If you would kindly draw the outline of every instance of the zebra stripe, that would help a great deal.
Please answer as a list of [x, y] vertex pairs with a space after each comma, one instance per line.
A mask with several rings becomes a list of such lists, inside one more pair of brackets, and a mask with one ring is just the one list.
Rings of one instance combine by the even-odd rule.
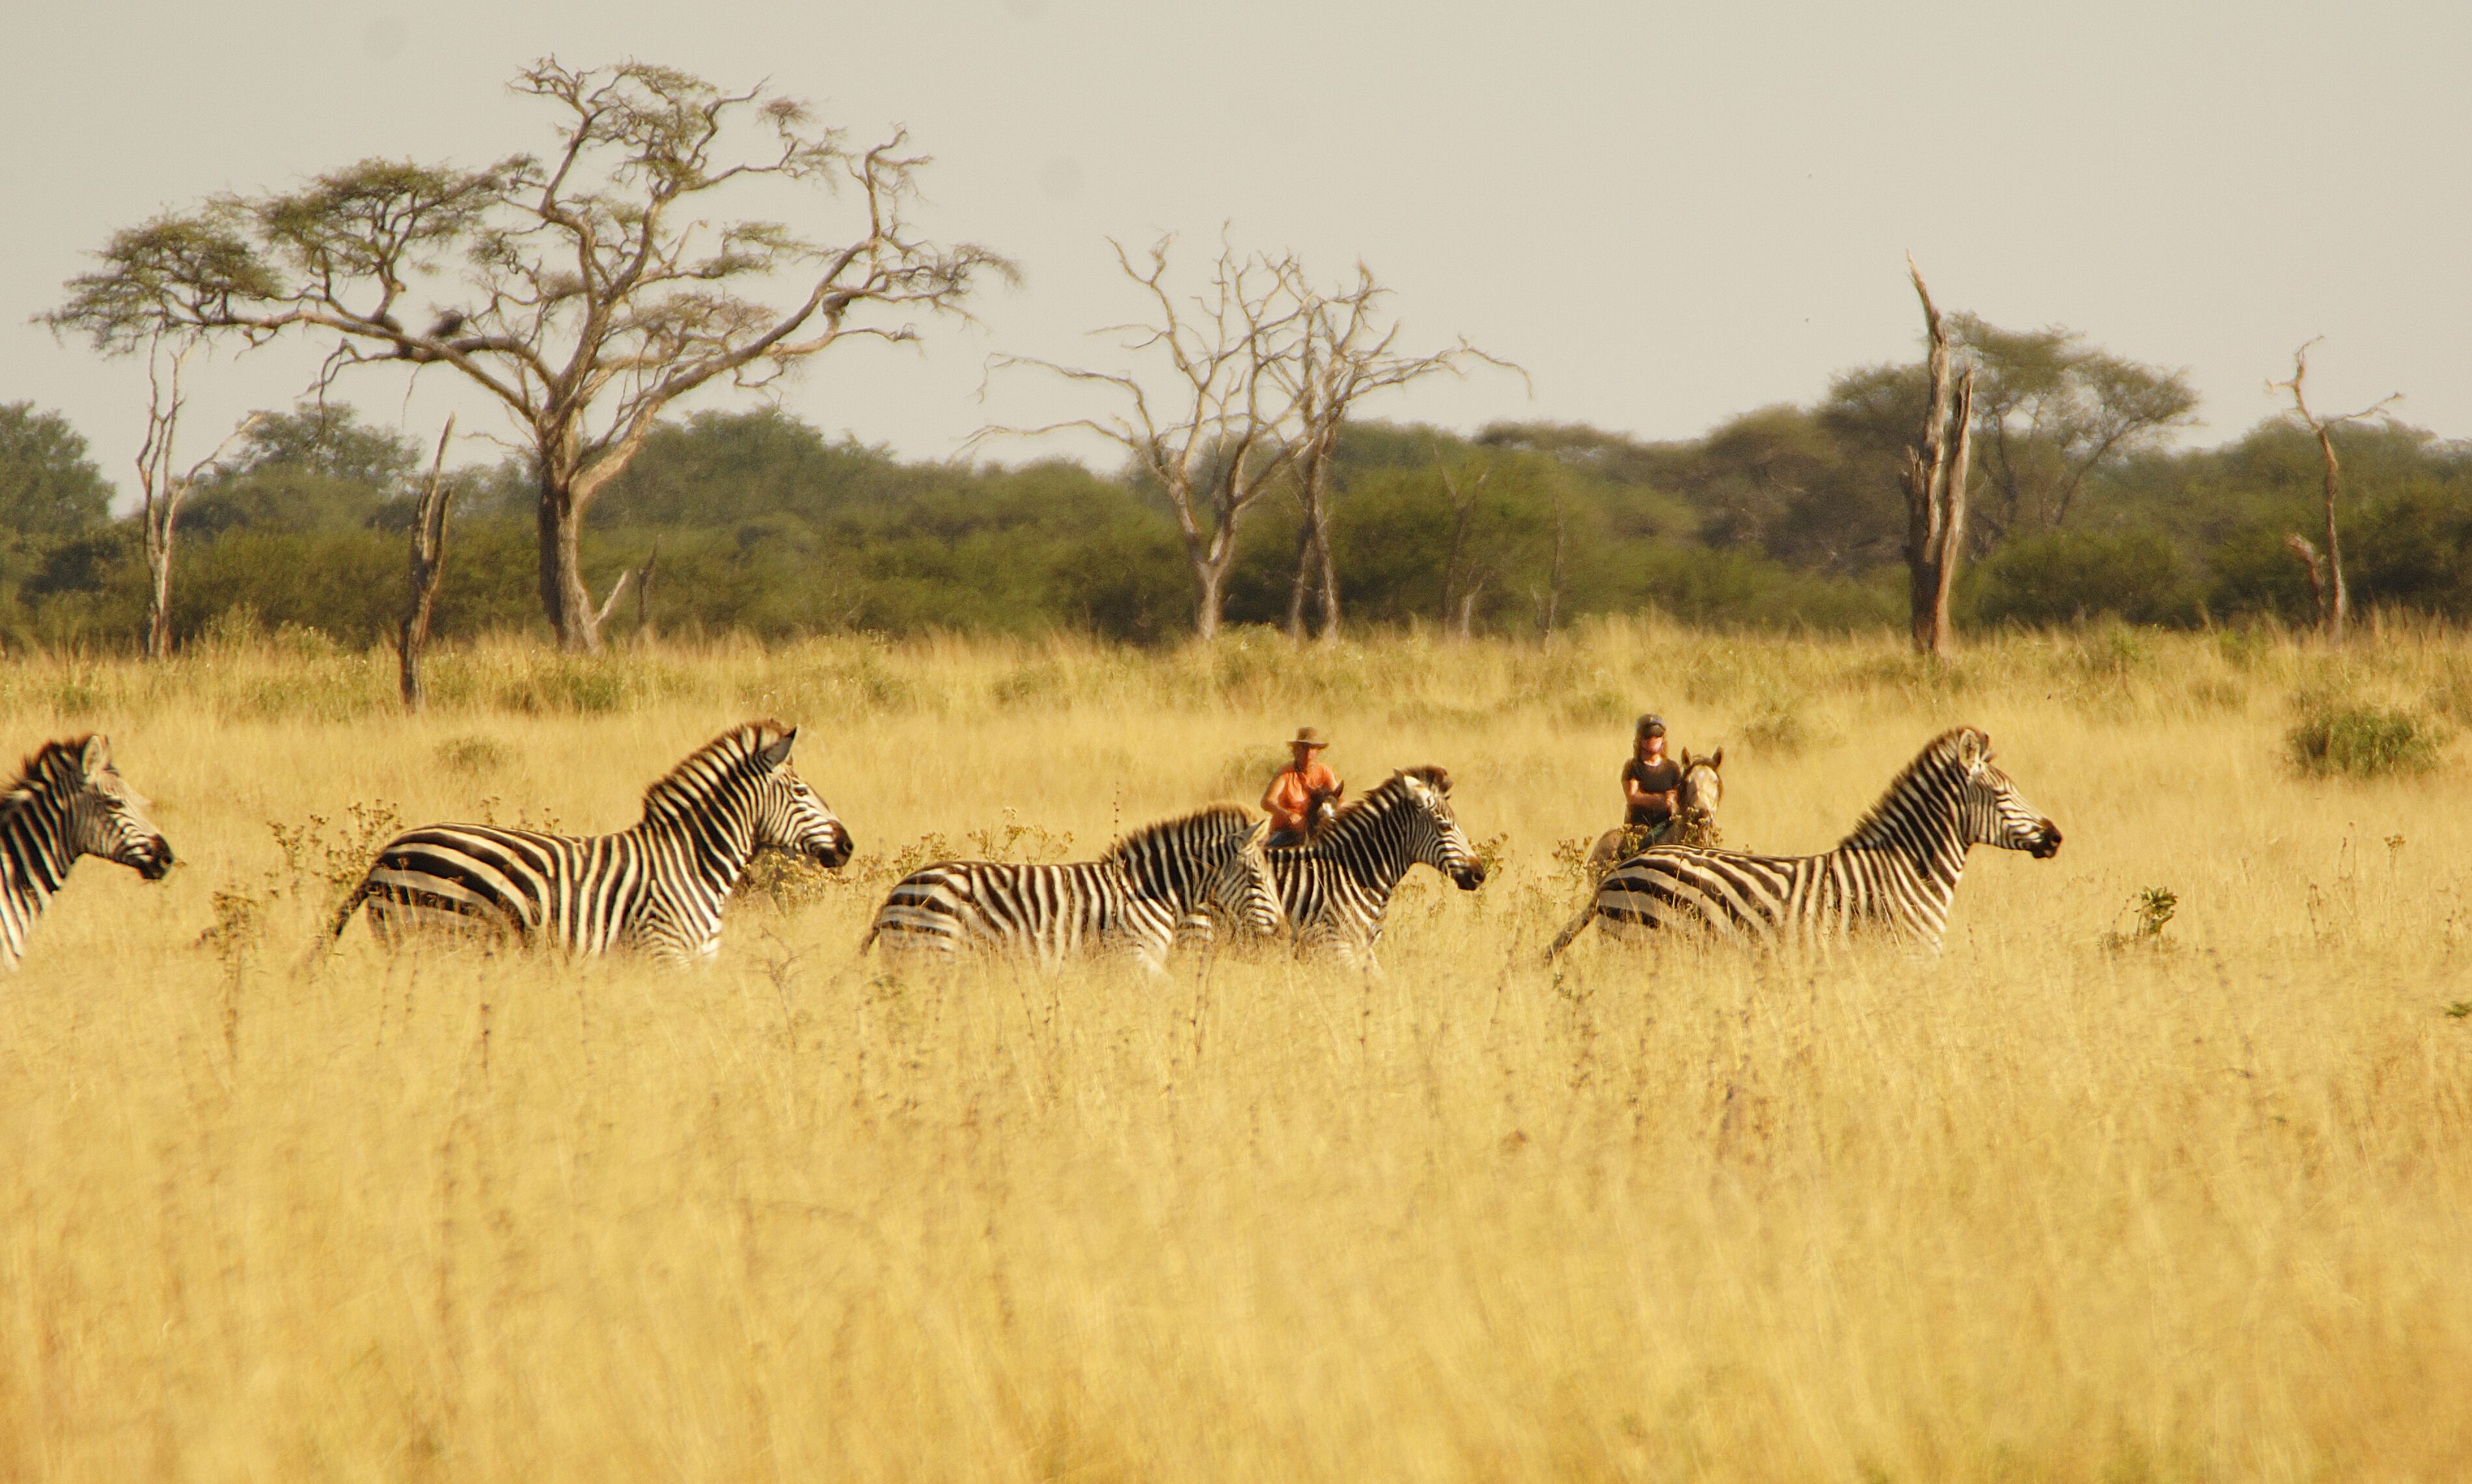
[[175, 860], [168, 842], [143, 812], [147, 802], [127, 785], [110, 761], [108, 740], [98, 733], [48, 742], [24, 761], [19, 776], [0, 798], [0, 969], [15, 969], [21, 962], [28, 933], [81, 855], [92, 855], [131, 867], [146, 880], [160, 880]]
[[1696, 929], [1727, 941], [1810, 943], [1875, 927], [1938, 947], [1971, 845], [2026, 850], [2040, 860], [2057, 852], [2062, 835], [2054, 822], [2027, 803], [2004, 772], [1992, 765], [1990, 738], [1976, 728], [1959, 728], [1935, 738], [1891, 783], [1880, 801], [1833, 851], [1806, 857], [1773, 857], [1728, 851], [1658, 847], [1623, 861], [1600, 883], [1592, 899], [1556, 940], [1547, 956], [1557, 954], [1592, 922], [1602, 919], [1618, 937], [1654, 928]]
[[1224, 804], [1149, 826], [1125, 836], [1097, 861], [1040, 865], [949, 861], [927, 866], [896, 883], [880, 908], [860, 951], [883, 939], [889, 951], [954, 955], [964, 948], [1027, 955], [1049, 968], [1087, 954], [1131, 952], [1148, 971], [1161, 972], [1181, 926], [1215, 913], [1262, 937], [1275, 933], [1279, 919], [1261, 848], [1268, 827], [1237, 805]]
[[1430, 766], [1400, 771], [1354, 803], [1336, 810], [1310, 843], [1267, 850], [1271, 873], [1300, 955], [1329, 953], [1345, 961], [1371, 964], [1390, 898], [1409, 867], [1421, 862], [1446, 874], [1463, 890], [1475, 890], [1486, 873], [1458, 824], [1447, 797], [1451, 782], [1445, 769]]
[[709, 959], [718, 953], [724, 906], [756, 850], [778, 849], [837, 868], [848, 860], [853, 845], [846, 829], [787, 762], [797, 730], [766, 721], [740, 726], [695, 752], [646, 792], [642, 821], [618, 834], [580, 838], [459, 823], [405, 830], [387, 845], [334, 919], [332, 932], [340, 936], [354, 910], [367, 900], [373, 932], [391, 942], [400, 926], [478, 925], [530, 944], [592, 955], [622, 946], [645, 949], [666, 962]]

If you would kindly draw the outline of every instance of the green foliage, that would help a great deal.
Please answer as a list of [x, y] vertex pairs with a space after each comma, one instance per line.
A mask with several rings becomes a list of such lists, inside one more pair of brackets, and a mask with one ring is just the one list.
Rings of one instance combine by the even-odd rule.
[[30, 401], [0, 404], [0, 532], [17, 536], [59, 536], [85, 531], [107, 520], [111, 490], [89, 456], [86, 441], [57, 413], [37, 412]]
[[2162, 935], [2177, 914], [2178, 898], [2175, 892], [2169, 887], [2144, 887], [2132, 897], [2126, 910], [2129, 924], [2125, 931], [2117, 930], [2104, 934], [2103, 945], [2115, 950], [2138, 947], [2160, 950], [2172, 947]]
[[2388, 774], [2424, 772], [2434, 766], [2445, 739], [2442, 727], [2413, 712], [2326, 699], [2304, 703], [2303, 717], [2288, 735], [2291, 754], [2296, 765], [2307, 775], [2370, 778]]
[[2111, 536], [2055, 531], [2013, 540], [1978, 567], [1971, 586], [1975, 614], [1981, 621], [2046, 625], [2108, 615], [2134, 623], [2183, 623], [2193, 618], [2198, 607], [2191, 581], [2177, 551], [2161, 537], [2142, 531]]
[[[1356, 423], [1338, 444], [1332, 534], [1348, 624], [1533, 634], [1600, 614], [1653, 610], [1702, 625], [1847, 631], [1896, 629], [1904, 622], [1903, 512], [1896, 472], [1924, 392], [1915, 367], [1886, 366], [1841, 375], [1818, 406], [1760, 408], [1688, 443], [1652, 443], [1568, 424], [1503, 424], [1471, 439], [1426, 426]], [[594, 506], [582, 540], [585, 584], [595, 593], [657, 552], [654, 589], [618, 605], [609, 631], [783, 639], [838, 633], [1088, 634], [1147, 646], [1179, 642], [1191, 632], [1195, 592], [1183, 544], [1153, 491], [1059, 460], [1012, 468], [906, 462], [770, 410], [704, 413], [661, 428]], [[2316, 445], [2278, 422], [2219, 448], [2163, 452], [2133, 438], [2084, 464], [2065, 528], [2024, 530], [1961, 568], [1958, 616], [1969, 625], [2191, 624], [2221, 618], [2307, 624], [2313, 601], [2285, 536], [2319, 527]], [[353, 650], [388, 642], [406, 606], [404, 536], [422, 450], [337, 405], [297, 409], [261, 424], [229, 472], [201, 489], [184, 517], [174, 589], [175, 642], [195, 643], [224, 611], [246, 607], [267, 627], [316, 630]], [[2341, 428], [2348, 579], [2357, 607], [2472, 618], [2472, 451], [2407, 428]], [[0, 532], [0, 639], [123, 646], [136, 634], [146, 590], [133, 526], [73, 519], [58, 530]], [[492, 632], [540, 633], [534, 475], [515, 461], [463, 473], [433, 632], [447, 645]], [[1285, 627], [1300, 552], [1298, 511], [1275, 494], [1240, 532], [1224, 614], [1230, 628]], [[2008, 456], [2019, 481], [2092, 450], [2019, 413]], [[2042, 354], [2096, 355], [2060, 331], [2006, 344], [2026, 400], [2058, 395]], [[75, 435], [22, 407], [11, 411], [59, 465]], [[556, 710], [597, 705], [589, 684], [537, 702]], [[2095, 389], [2063, 395], [2075, 418], [2101, 411]], [[1292, 668], [1293, 651], [1273, 641], [1260, 662]]]

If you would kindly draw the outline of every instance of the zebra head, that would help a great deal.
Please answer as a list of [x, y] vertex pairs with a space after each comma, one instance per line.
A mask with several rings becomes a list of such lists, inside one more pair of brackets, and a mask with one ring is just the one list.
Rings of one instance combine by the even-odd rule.
[[159, 880], [175, 862], [170, 844], [144, 812], [148, 802], [126, 783], [110, 760], [107, 737], [92, 733], [84, 737], [48, 744], [28, 763], [22, 782], [0, 802], [0, 817], [19, 809], [48, 810], [70, 857], [92, 855], [133, 868], [145, 880]]
[[1402, 771], [1393, 778], [1410, 803], [1406, 838], [1410, 858], [1429, 865], [1447, 875], [1463, 891], [1473, 891], [1486, 880], [1486, 871], [1455, 818], [1448, 797], [1452, 781], [1445, 768], [1430, 765]]
[[1303, 819], [1302, 834], [1304, 843], [1309, 844], [1320, 838], [1337, 817], [1344, 802], [1345, 785], [1343, 780], [1326, 788], [1309, 788]]
[[798, 731], [795, 726], [761, 749], [758, 757], [764, 768], [752, 790], [754, 842], [757, 848], [779, 850], [832, 869], [845, 865], [854, 850], [851, 836], [828, 806], [788, 763]]
[[1975, 728], [1961, 728], [1955, 734], [1954, 762], [1960, 790], [1958, 807], [1964, 842], [2027, 851], [2039, 860], [2052, 857], [2060, 847], [2062, 836], [2056, 823], [2027, 802], [2005, 773], [1992, 763], [1993, 751], [1988, 734]]
[[1720, 747], [1710, 754], [1695, 757], [1686, 748], [1678, 758], [1683, 777], [1678, 792], [1677, 811], [1685, 825], [1713, 823], [1715, 813], [1722, 800], [1723, 787], [1721, 772], [1723, 749]]

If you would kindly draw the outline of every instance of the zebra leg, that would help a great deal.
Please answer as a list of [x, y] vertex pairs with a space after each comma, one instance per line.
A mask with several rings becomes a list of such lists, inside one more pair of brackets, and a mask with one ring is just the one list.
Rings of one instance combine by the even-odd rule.
[[1598, 905], [1596, 893], [1593, 888], [1580, 911], [1560, 932], [1546, 950], [1545, 959], [1549, 964], [1598, 918]]
[[1214, 952], [1217, 945], [1216, 923], [1207, 912], [1193, 912], [1180, 917], [1176, 925], [1171, 951], [1179, 952], [1200, 951], [1206, 956]]

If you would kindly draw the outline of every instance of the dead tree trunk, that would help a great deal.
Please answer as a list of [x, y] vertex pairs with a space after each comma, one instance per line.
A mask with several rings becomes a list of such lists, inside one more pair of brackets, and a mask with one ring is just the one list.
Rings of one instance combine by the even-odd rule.
[[1286, 628], [1292, 641], [1301, 643], [1305, 637], [1305, 620], [1307, 597], [1313, 587], [1315, 529], [1309, 516], [1300, 520], [1295, 571], [1290, 593]]
[[647, 561], [639, 571], [636, 586], [636, 613], [638, 641], [648, 644], [656, 637], [652, 619], [651, 602], [657, 562], [657, 541], [648, 555]]
[[1453, 509], [1453, 528], [1442, 574], [1439, 610], [1445, 632], [1456, 617], [1462, 639], [1471, 635], [1473, 608], [1486, 578], [1471, 547], [1470, 535], [1480, 497], [1493, 470], [1489, 464], [1466, 486], [1436, 456], [1435, 471]]
[[1925, 315], [1929, 341], [1928, 371], [1930, 401], [1918, 443], [1908, 450], [1903, 474], [1910, 518], [1906, 556], [1910, 571], [1910, 625], [1916, 653], [1945, 658], [1954, 653], [1949, 603], [1961, 541], [1971, 443], [1974, 375], [1970, 365], [1961, 382], [1955, 372], [1953, 349], [1941, 319], [1912, 258], [1909, 268]]
[[2324, 419], [2312, 412], [2305, 401], [2306, 356], [2315, 340], [2295, 350], [2294, 375], [2288, 381], [2270, 383], [2270, 389], [2290, 392], [2294, 419], [2314, 436], [2321, 455], [2324, 542], [2322, 554], [2308, 551], [2309, 542], [2296, 535], [2287, 537], [2286, 545], [2300, 555], [2308, 569], [2318, 607], [2319, 631], [2334, 642], [2342, 642], [2348, 617], [2348, 591], [2342, 568], [2338, 519], [2340, 463], [2330, 435], [2337, 426], [2376, 416], [2401, 396], [2395, 393], [2360, 411]]
[[1547, 596], [1542, 608], [1543, 642], [1550, 649], [1557, 627], [1563, 582], [1567, 528], [1567, 509], [1562, 492], [1557, 482], [1553, 491], [1554, 535], [1549, 570]]
[[442, 579], [444, 530], [455, 486], [442, 479], [442, 459], [453, 434], [454, 420], [450, 415], [440, 437], [430, 472], [419, 498], [410, 539], [409, 580], [409, 608], [398, 631], [399, 690], [406, 708], [416, 711], [425, 706], [425, 693], [418, 665], [429, 635], [435, 600]]
[[2348, 618], [2348, 590], [2342, 565], [2337, 512], [2339, 486], [2339, 463], [2327, 426], [2320, 424], [2316, 430], [2323, 466], [2322, 488], [2326, 581], [2322, 602], [2324, 629], [2332, 642], [2342, 642]]
[[1318, 507], [1315, 551], [1319, 563], [1319, 586], [1322, 627], [1319, 637], [1324, 644], [1335, 644], [1340, 638], [1341, 608], [1339, 580], [1329, 525], [1328, 505], [1324, 503]]
[[2312, 593], [2314, 628], [2327, 629], [2329, 620], [2324, 565], [2318, 548], [2304, 537], [2294, 533], [2286, 536], [2284, 543], [2301, 562]]
[[150, 400], [145, 436], [136, 462], [141, 498], [140, 512], [143, 553], [148, 568], [148, 600], [142, 640], [143, 655], [150, 659], [166, 658], [172, 648], [171, 615], [172, 568], [178, 518], [196, 483], [235, 444], [244, 441], [264, 417], [264, 413], [250, 413], [208, 458], [178, 473], [175, 454], [178, 425], [186, 401], [181, 383], [186, 359], [197, 344], [193, 341], [171, 353], [166, 375], [159, 336], [149, 347]]

